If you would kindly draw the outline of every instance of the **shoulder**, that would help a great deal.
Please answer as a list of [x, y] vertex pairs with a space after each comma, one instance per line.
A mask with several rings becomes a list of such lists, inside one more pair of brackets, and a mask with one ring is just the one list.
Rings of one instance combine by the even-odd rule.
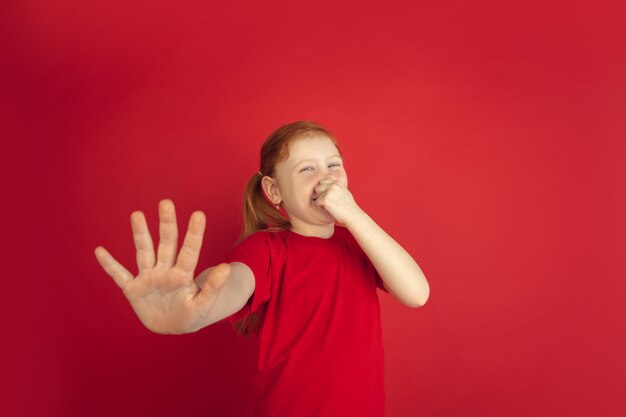
[[267, 229], [263, 229], [252, 233], [242, 238], [240, 237], [238, 241], [233, 245], [233, 249], [238, 248], [248, 248], [252, 247], [257, 248], [264, 248], [273, 249], [281, 247], [284, 247], [285, 238], [283, 231], [275, 231]]
[[335, 232], [347, 248], [349, 251], [353, 252], [359, 256], [365, 256], [365, 254], [357, 240], [347, 228], [343, 226], [335, 226]]
[[351, 244], [357, 244], [356, 240], [350, 231], [344, 226], [335, 225], [335, 232], [340, 239], [340, 240], [349, 242]]

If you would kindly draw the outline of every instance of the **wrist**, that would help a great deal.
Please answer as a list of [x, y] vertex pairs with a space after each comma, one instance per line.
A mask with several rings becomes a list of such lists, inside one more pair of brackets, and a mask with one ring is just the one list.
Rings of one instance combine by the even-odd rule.
[[357, 208], [350, 217], [349, 216], [343, 224], [351, 231], [356, 228], [370, 217], [361, 208]]

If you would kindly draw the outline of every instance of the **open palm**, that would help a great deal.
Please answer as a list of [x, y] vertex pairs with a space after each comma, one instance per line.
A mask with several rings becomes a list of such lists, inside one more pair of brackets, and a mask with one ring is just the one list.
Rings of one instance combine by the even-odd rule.
[[229, 275], [231, 267], [228, 263], [222, 263], [211, 269], [207, 279], [203, 284], [194, 279], [194, 273], [198, 260], [206, 222], [204, 213], [197, 211], [191, 214], [187, 233], [177, 257], [178, 231], [174, 204], [170, 199], [159, 201], [160, 240], [156, 259], [152, 239], [142, 212], [137, 210], [131, 214], [131, 226], [137, 251], [136, 256], [139, 274], [135, 277], [109, 254], [101, 245], [95, 249], [95, 256], [106, 273], [111, 276], [123, 292], [142, 323], [153, 332], [177, 334], [195, 331], [209, 324], [209, 314], [215, 302], [216, 297]]

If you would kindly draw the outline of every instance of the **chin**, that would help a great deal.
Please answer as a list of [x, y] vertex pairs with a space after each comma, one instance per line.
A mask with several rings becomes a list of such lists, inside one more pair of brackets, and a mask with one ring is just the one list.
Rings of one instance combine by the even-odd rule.
[[335, 218], [329, 214], [325, 214], [327, 215], [323, 216], [325, 221], [324, 224], [331, 224], [336, 222]]

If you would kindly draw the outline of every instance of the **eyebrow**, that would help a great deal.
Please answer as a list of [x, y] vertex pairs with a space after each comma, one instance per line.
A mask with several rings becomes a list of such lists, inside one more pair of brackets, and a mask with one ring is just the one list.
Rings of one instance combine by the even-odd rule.
[[[304, 159], [299, 161], [293, 165], [294, 168], [298, 166], [302, 163], [304, 162], [315, 161], [315, 159]], [[335, 154], [331, 156], [326, 159], [329, 160], [333, 158], [338, 157], [341, 159], [342, 159], [341, 155], [337, 154]]]

